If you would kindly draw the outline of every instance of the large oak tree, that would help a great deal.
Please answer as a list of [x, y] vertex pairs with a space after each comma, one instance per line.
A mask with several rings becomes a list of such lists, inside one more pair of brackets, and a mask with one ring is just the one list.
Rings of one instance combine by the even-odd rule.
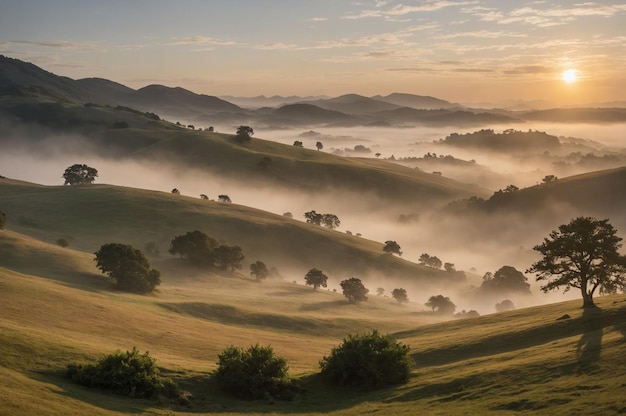
[[541, 288], [544, 292], [563, 287], [565, 292], [573, 288], [580, 289], [583, 300], [583, 307], [596, 307], [593, 299], [594, 293], [607, 294], [615, 293], [619, 290], [626, 291], [626, 256], [619, 254], [622, 238], [617, 236], [615, 228], [609, 223], [608, 219], [600, 220], [590, 217], [576, 217], [570, 223], [559, 226], [558, 230], [552, 231], [542, 244], [532, 247], [543, 255], [542, 259], [532, 265], [526, 272], [537, 274], [536, 280], [546, 282]]

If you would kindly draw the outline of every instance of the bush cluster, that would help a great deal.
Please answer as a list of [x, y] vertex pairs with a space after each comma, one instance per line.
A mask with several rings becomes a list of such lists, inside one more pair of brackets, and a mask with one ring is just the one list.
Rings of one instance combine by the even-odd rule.
[[66, 376], [81, 385], [107, 390], [119, 395], [134, 397], [153, 398], [164, 396], [172, 399], [181, 397], [180, 391], [176, 384], [170, 379], [161, 377], [159, 370], [156, 365], [156, 359], [150, 357], [149, 353], [140, 354], [134, 347], [133, 350], [124, 352], [118, 351], [104, 357], [95, 364], [81, 365], [72, 364], [67, 367]]
[[232, 346], [228, 347], [219, 356], [218, 368], [215, 374], [215, 380], [218, 386], [225, 391], [237, 397], [248, 400], [267, 399], [290, 400], [300, 390], [295, 381], [289, 378], [287, 374], [288, 367], [284, 358], [275, 355], [271, 346], [261, 346], [257, 344], [245, 350], [239, 347]]
[[409, 355], [409, 346], [399, 343], [389, 335], [381, 335], [375, 330], [371, 333], [360, 335], [349, 335], [341, 345], [332, 349], [330, 356], [324, 358], [320, 361], [321, 373], [333, 382], [340, 385], [361, 387], [368, 389], [383, 387], [389, 385], [400, 384], [407, 381], [413, 362]]

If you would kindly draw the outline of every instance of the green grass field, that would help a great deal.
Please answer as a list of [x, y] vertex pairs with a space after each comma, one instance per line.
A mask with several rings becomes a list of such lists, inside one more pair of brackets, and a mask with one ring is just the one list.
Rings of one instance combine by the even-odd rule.
[[[607, 415], [625, 412], [626, 369], [626, 294], [599, 298], [600, 311], [583, 311], [578, 300], [468, 319], [443, 322], [414, 303], [399, 305], [391, 298], [370, 296], [368, 301], [351, 306], [341, 294], [292, 283], [289, 278], [254, 281], [245, 271], [232, 275], [199, 270], [169, 255], [150, 259], [164, 274], [157, 292], [144, 296], [115, 291], [109, 279], [98, 273], [91, 254], [101, 239], [112, 236], [104, 231], [126, 214], [139, 223], [125, 232], [143, 242], [155, 227], [132, 216], [143, 205], [188, 208], [182, 217], [187, 218], [206, 201], [191, 201], [181, 205], [172, 195], [103, 186], [72, 189], [40, 186], [4, 180], [1, 206], [9, 206], [9, 227], [0, 233], [0, 414], [101, 415], [142, 414], [169, 415], [202, 414], [244, 415], [251, 414], [351, 415], [356, 414], [496, 415], [527, 414]], [[391, 334], [410, 346], [416, 365], [407, 384], [372, 392], [328, 386], [318, 377], [318, 361], [347, 335], [375, 330]], [[133, 349], [150, 352], [166, 375], [172, 377], [190, 397], [188, 406], [118, 397], [72, 384], [60, 374], [69, 363], [90, 363], [118, 349]], [[306, 392], [292, 402], [240, 401], [221, 394], [208, 377], [216, 367], [217, 354], [230, 344], [245, 347], [255, 344], [272, 345], [277, 354], [287, 358], [291, 375], [300, 380]], [[75, 201], [68, 192], [80, 193], [94, 207], [102, 202], [87, 192], [102, 192], [102, 201], [111, 198], [110, 191], [122, 202], [119, 211], [101, 224], [80, 212], [66, 212]], [[270, 219], [238, 206], [216, 206], [215, 216], [245, 216], [266, 226]], [[52, 242], [63, 231], [74, 238], [69, 248], [61, 248]], [[26, 207], [47, 201], [48, 217]], [[11, 219], [20, 212], [29, 220], [15, 223]], [[63, 206], [59, 191], [71, 204]], [[125, 191], [134, 197], [125, 200], [120, 197]], [[150, 202], [136, 199], [143, 192]], [[557, 320], [567, 313], [571, 319]], [[374, 242], [360, 241], [365, 246]]]

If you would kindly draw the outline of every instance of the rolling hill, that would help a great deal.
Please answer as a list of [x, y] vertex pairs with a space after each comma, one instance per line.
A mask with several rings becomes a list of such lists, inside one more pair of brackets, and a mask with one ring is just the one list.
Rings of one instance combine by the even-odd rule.
[[407, 107], [417, 109], [446, 109], [460, 107], [458, 104], [451, 103], [447, 101], [433, 97], [402, 93], [392, 93], [386, 96], [377, 95], [370, 98], [380, 101], [383, 101], [403, 107]]
[[243, 206], [203, 200], [167, 193], [104, 185], [70, 187], [58, 186], [52, 187], [0, 178], [0, 207], [8, 215], [7, 228], [53, 243], [60, 238], [66, 238], [73, 248], [89, 253], [98, 250], [101, 245], [110, 242], [125, 242], [143, 250], [148, 243], [155, 243], [164, 256], [153, 260], [168, 267], [179, 262], [166, 252], [173, 237], [198, 229], [220, 241], [241, 246], [246, 256], [246, 265], [260, 258], [269, 265], [275, 266], [290, 280], [300, 280], [309, 268], [316, 267], [327, 272], [335, 284], [349, 275], [357, 275], [383, 281], [398, 279], [428, 287], [434, 283], [464, 284], [464, 274], [448, 273], [412, 263], [382, 252], [382, 243], [372, 241]]
[[[421, 206], [428, 206], [471, 195], [485, 195], [486, 191], [480, 188], [382, 161], [346, 158], [322, 152], [290, 146], [256, 138], [242, 143], [235, 135], [192, 130], [160, 120], [154, 114], [144, 113], [125, 107], [113, 107], [90, 104], [83, 105], [54, 102], [32, 97], [0, 97], [0, 112], [13, 120], [14, 126], [8, 128], [0, 140], [0, 145], [28, 149], [31, 154], [48, 154], [59, 148], [67, 148], [67, 154], [85, 154], [91, 152], [100, 156], [147, 161], [163, 165], [197, 169], [248, 182], [254, 181], [280, 187], [319, 192], [332, 188], [341, 193], [366, 193], [387, 200], [412, 202]], [[13, 139], [11, 129], [29, 128], [33, 129], [31, 133]]]
[[[425, 415], [526, 414], [619, 414], [625, 411], [621, 390], [626, 383], [624, 353], [626, 295], [596, 298], [600, 309], [591, 311], [581, 309], [579, 300], [442, 323], [415, 303], [400, 306], [386, 298], [374, 297], [358, 305], [349, 305], [340, 294], [307, 288], [282, 281], [270, 280], [258, 283], [249, 278], [191, 273], [177, 267], [178, 273], [165, 273], [160, 289], [149, 297], [112, 291], [108, 280], [90, 269], [91, 255], [69, 248], [63, 249], [8, 230], [0, 231], [0, 302], [3, 308], [0, 317], [0, 389], [2, 393], [0, 415], [31, 414], [65, 415], [72, 414], [114, 415], [131, 414], [183, 415], [188, 414], [293, 414], [310, 415], [415, 414], [415, 408]], [[392, 335], [410, 347], [415, 366], [406, 384], [375, 391], [364, 391], [329, 386], [318, 375], [318, 361], [348, 334], [362, 333], [373, 328]], [[175, 380], [191, 399], [186, 405], [120, 397], [76, 385], [60, 375], [68, 364], [92, 362], [117, 350], [129, 350], [134, 346], [156, 358], [163, 373]], [[209, 380], [219, 353], [230, 344], [245, 347], [255, 344], [269, 345], [289, 363], [290, 374], [300, 380], [306, 392], [291, 402], [241, 401], [225, 395]]]

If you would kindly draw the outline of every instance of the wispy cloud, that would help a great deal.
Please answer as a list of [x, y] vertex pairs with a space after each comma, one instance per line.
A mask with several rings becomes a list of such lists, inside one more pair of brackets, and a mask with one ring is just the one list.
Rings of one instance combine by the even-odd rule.
[[543, 27], [548, 27], [562, 25], [570, 23], [586, 17], [611, 17], [615, 15], [626, 11], [626, 5], [622, 4], [601, 4], [590, 2], [576, 4], [571, 7], [556, 7], [542, 8], [536, 7], [543, 5], [548, 6], [548, 3], [542, 2], [533, 2], [534, 7], [523, 7], [514, 9], [507, 13], [497, 9], [480, 6], [476, 6], [463, 9], [462, 12], [476, 16], [482, 21], [496, 22], [499, 24], [511, 24], [518, 23]]
[[355, 20], [369, 18], [395, 18], [413, 13], [430, 12], [436, 11], [450, 7], [460, 7], [462, 6], [478, 4], [479, 0], [460, 0], [456, 1], [444, 0], [438, 0], [434, 1], [428, 1], [423, 4], [414, 6], [399, 4], [388, 9], [385, 10], [381, 9], [390, 2], [379, 2], [377, 9], [368, 9], [360, 11], [359, 13], [346, 15], [341, 18], [346, 19]]
[[52, 40], [35, 41], [27, 40], [10, 40], [11, 43], [21, 45], [35, 46], [40, 47], [56, 49], [69, 50], [93, 50], [98, 49], [96, 44], [87, 42], [72, 42]]
[[193, 45], [210, 45], [231, 46], [240, 45], [239, 42], [222, 40], [204, 36], [189, 36], [187, 37], [178, 37], [172, 38], [170, 42], [165, 43], [166, 46]]

